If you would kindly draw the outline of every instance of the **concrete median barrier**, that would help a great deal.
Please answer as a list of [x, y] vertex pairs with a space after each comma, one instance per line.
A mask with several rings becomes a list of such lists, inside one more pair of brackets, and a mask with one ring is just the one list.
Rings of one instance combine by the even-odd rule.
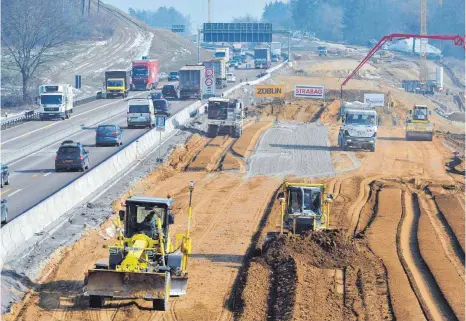
[[[159, 145], [160, 139], [164, 140], [178, 128], [189, 121], [193, 116], [204, 112], [206, 104], [196, 101], [168, 119], [165, 131], [161, 134], [155, 129], [148, 132], [135, 141], [107, 159], [84, 175], [73, 181], [57, 192], [26, 212], [16, 218], [1, 228], [1, 254], [0, 258], [2, 266], [7, 260], [9, 256], [15, 253], [29, 241], [36, 234], [44, 230], [66, 213], [83, 202], [127, 169], [144, 155]], [[269, 75], [248, 83], [255, 84], [268, 79]], [[9, 161], [23, 157], [16, 153], [10, 157]], [[243, 83], [233, 88], [237, 89], [247, 83]], [[225, 96], [232, 92], [232, 88]], [[93, 124], [99, 122], [94, 120]]]

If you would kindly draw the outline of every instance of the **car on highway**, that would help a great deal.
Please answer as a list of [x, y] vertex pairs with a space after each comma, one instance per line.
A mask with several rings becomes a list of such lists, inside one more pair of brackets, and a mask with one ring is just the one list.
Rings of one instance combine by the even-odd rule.
[[101, 146], [105, 145], [108, 146], [119, 146], [123, 144], [122, 142], [123, 132], [121, 128], [118, 124], [112, 125], [114, 124], [108, 125], [99, 125], [96, 130], [96, 141], [95, 146]]
[[231, 82], [235, 83], [236, 81], [235, 75], [232, 73], [227, 73], [227, 82]]
[[156, 113], [162, 113], [168, 115], [170, 115], [170, 103], [165, 99], [155, 99], [157, 100], [153, 100], [154, 108]]
[[177, 71], [173, 71], [175, 72], [170, 72], [168, 76], [168, 81], [179, 81], [179, 72]]
[[7, 165], [1, 164], [1, 184], [0, 186], [3, 187], [5, 185], [9, 185], [9, 169]]
[[161, 91], [159, 92], [151, 92], [148, 96], [147, 98], [150, 99], [164, 99], [163, 93]]
[[6, 199], [2, 199], [1, 202], [1, 224], [5, 224], [7, 223], [8, 215], [8, 204]]
[[178, 86], [172, 85], [164, 85], [162, 89], [162, 91], [163, 97], [162, 97], [158, 99], [169, 98], [179, 99], [180, 95], [180, 91]]
[[84, 149], [84, 146], [78, 142], [68, 141], [63, 142], [60, 146], [56, 154], [55, 164], [55, 168], [56, 172], [70, 170], [77, 170], [84, 171], [89, 168], [89, 160], [88, 151]]

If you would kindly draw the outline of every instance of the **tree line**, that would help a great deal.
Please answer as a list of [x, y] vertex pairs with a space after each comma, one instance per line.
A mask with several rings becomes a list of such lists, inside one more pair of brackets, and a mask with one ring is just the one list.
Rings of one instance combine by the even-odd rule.
[[191, 23], [190, 16], [186, 16], [182, 14], [173, 7], [161, 6], [156, 11], [146, 10], [141, 10], [137, 9], [129, 8], [129, 14], [149, 25], [155, 28], [166, 28], [171, 29], [172, 25], [185, 25], [185, 30], [189, 31]]
[[[315, 33], [318, 38], [331, 41], [346, 41], [353, 44], [365, 44], [368, 40], [381, 38], [385, 35], [392, 33], [405, 33], [420, 34], [420, 0], [292, 0], [285, 2], [276, 0], [265, 5], [262, 17], [262, 21], [274, 23], [274, 28], [281, 28], [306, 31]], [[444, 0], [442, 6], [439, 0], [429, 0], [428, 4], [427, 21], [427, 33], [432, 34], [464, 34], [465, 28], [465, 0]], [[453, 44], [444, 42], [440, 44], [434, 41], [429, 41], [434, 45], [441, 47], [445, 55], [456, 55], [464, 58], [464, 51], [460, 48], [454, 48]]]

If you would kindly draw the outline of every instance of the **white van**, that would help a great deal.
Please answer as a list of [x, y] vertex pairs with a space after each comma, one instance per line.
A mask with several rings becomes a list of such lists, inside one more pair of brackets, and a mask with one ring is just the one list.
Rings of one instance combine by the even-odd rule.
[[137, 127], [144, 127], [155, 128], [155, 116], [153, 103], [151, 99], [147, 99], [141, 98], [143, 99], [130, 99], [128, 102], [127, 118], [127, 122], [128, 128]]

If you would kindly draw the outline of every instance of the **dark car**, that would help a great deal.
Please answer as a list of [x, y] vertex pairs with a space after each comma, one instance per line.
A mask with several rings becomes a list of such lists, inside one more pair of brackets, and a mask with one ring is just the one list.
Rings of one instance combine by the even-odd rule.
[[7, 223], [8, 215], [8, 204], [6, 199], [2, 199], [1, 202], [1, 224], [5, 224]]
[[162, 92], [154, 92], [150, 94], [148, 98], [153, 100], [154, 99], [164, 99], [164, 96]]
[[170, 98], [179, 99], [180, 95], [180, 91], [178, 86], [172, 85], [164, 85], [162, 89], [162, 93], [165, 99], [166, 98]]
[[179, 79], [179, 72], [177, 71], [173, 72], [170, 72], [168, 76], [168, 81], [178, 81]]
[[107, 145], [114, 146], [118, 146], [122, 145], [122, 136], [123, 136], [121, 127], [120, 126], [116, 124], [117, 125], [99, 125], [96, 130], [96, 146]]
[[1, 184], [0, 186], [3, 187], [5, 185], [9, 185], [9, 170], [7, 165], [5, 165], [1, 164]]
[[89, 168], [89, 161], [88, 152], [84, 148], [79, 142], [65, 141], [61, 145], [58, 150], [55, 161], [55, 169], [57, 172], [63, 170], [77, 170], [84, 171]]
[[169, 102], [165, 99], [155, 99], [157, 100], [153, 100], [154, 109], [156, 113], [163, 113], [167, 115], [170, 115], [170, 106]]

